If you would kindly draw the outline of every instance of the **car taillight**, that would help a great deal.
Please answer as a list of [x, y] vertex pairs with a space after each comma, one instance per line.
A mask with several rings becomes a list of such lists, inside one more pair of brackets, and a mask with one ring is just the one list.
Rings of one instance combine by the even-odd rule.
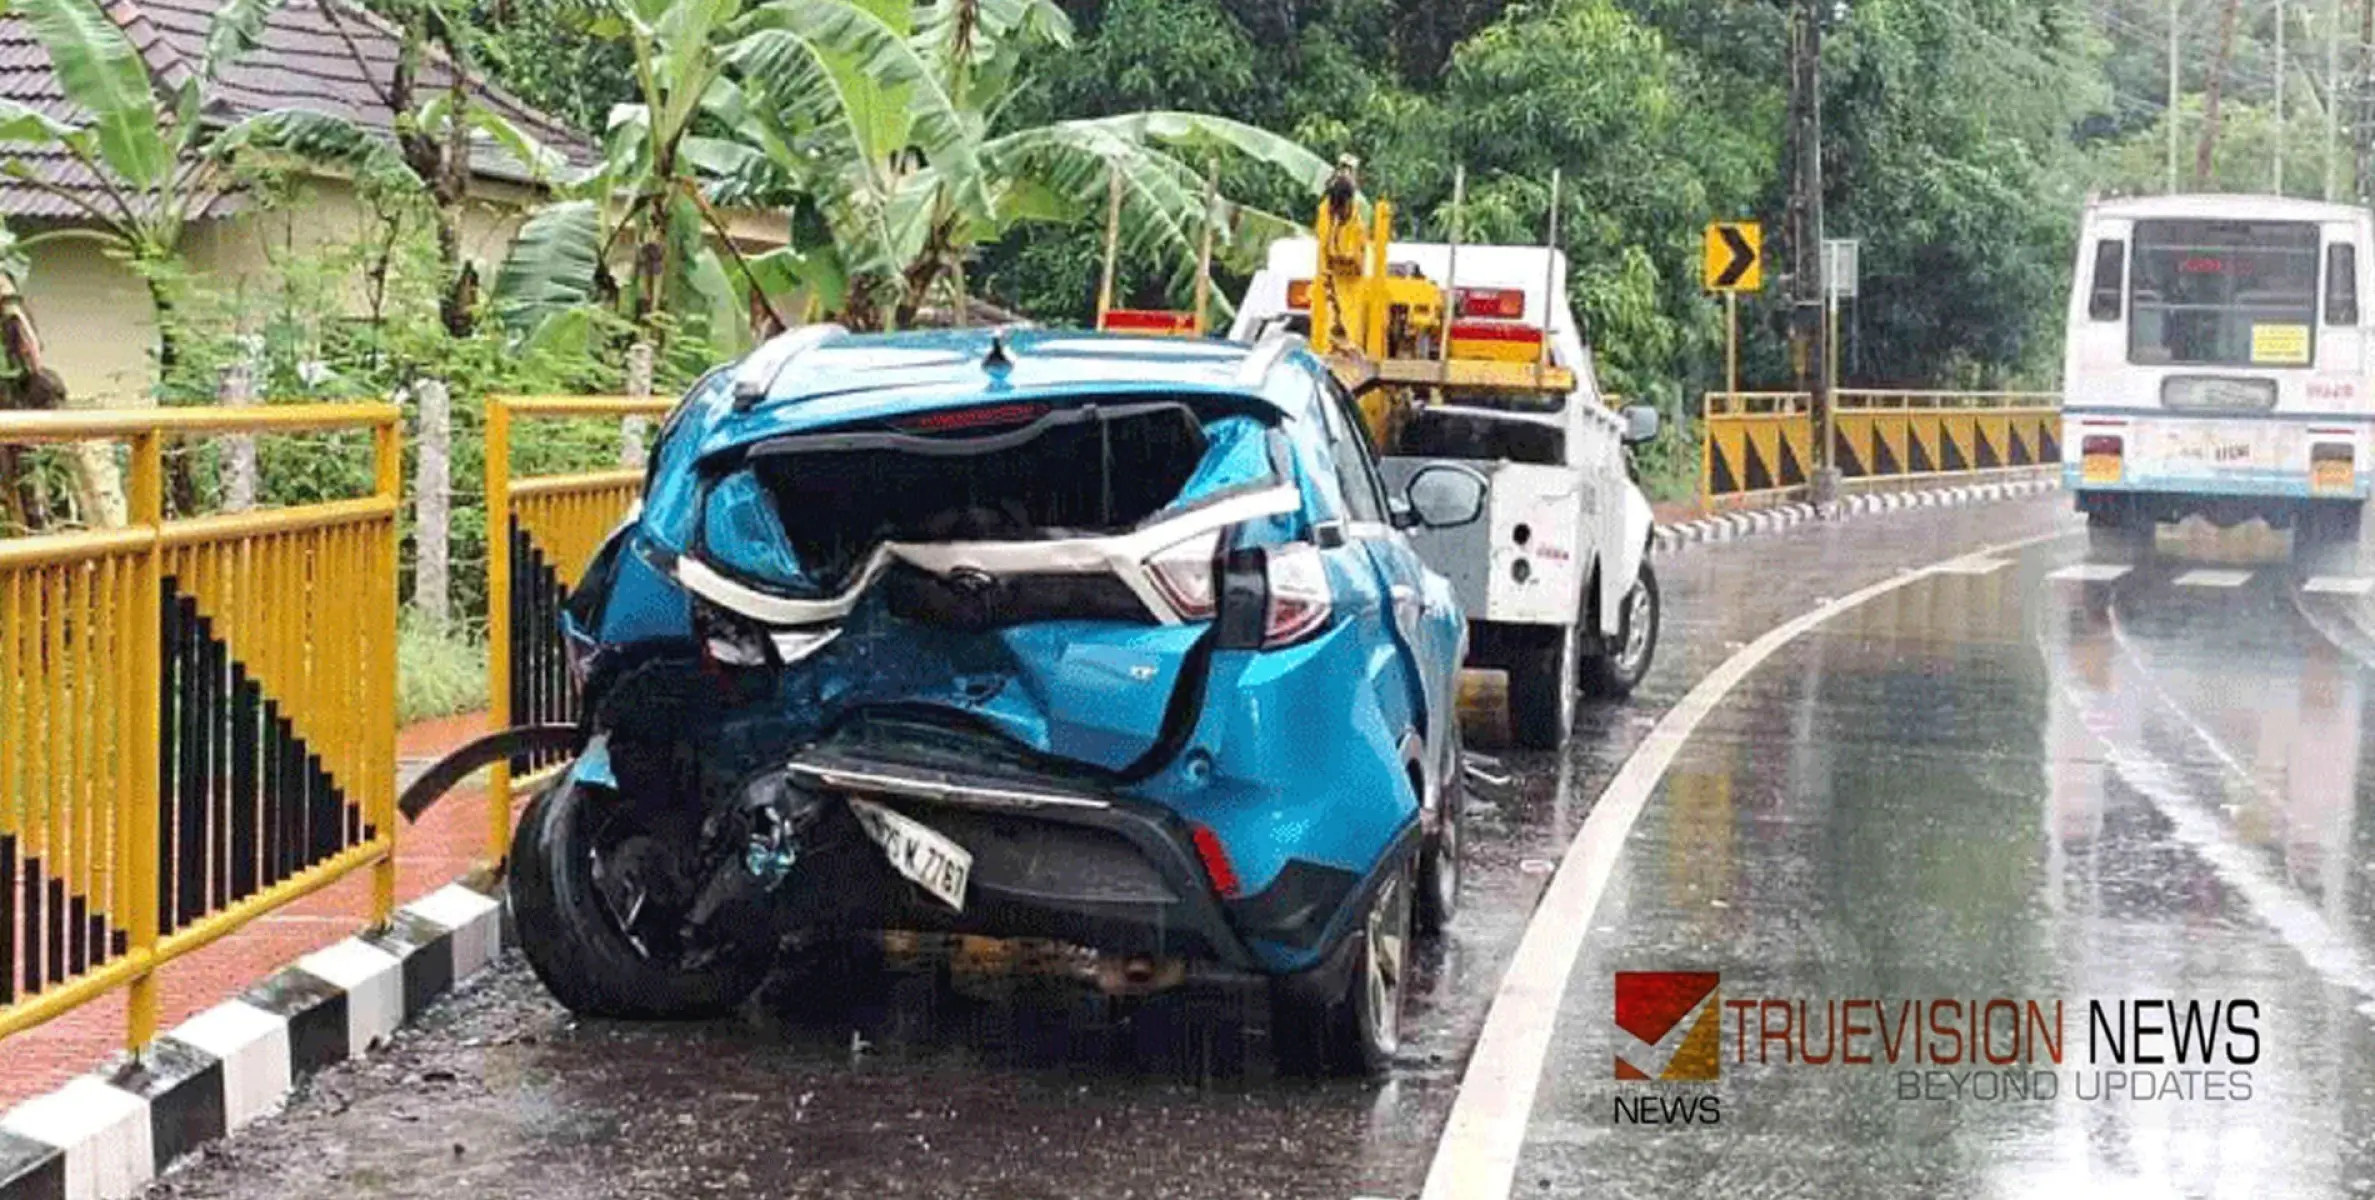
[[1208, 620], [1216, 615], [1218, 590], [1215, 559], [1221, 534], [1214, 531], [1185, 540], [1162, 550], [1145, 560], [1149, 575], [1157, 590], [1183, 621]]
[[1332, 614], [1333, 599], [1320, 550], [1308, 542], [1235, 550], [1225, 558], [1220, 578], [1218, 646], [1233, 649], [1270, 649], [1298, 643], [1324, 627]]
[[2083, 438], [2081, 446], [2082, 455], [2090, 456], [2097, 455], [2120, 457], [2123, 452], [2123, 441], [2118, 435], [2090, 435]]
[[1297, 279], [1289, 282], [1287, 290], [1287, 307], [1292, 310], [1307, 311], [1310, 307], [1310, 298], [1312, 281], [1308, 279]]
[[1286, 645], [1301, 640], [1324, 625], [1332, 614], [1332, 595], [1319, 549], [1308, 543], [1295, 543], [1271, 548], [1267, 561], [1268, 599], [1264, 628], [1265, 648]]
[[1458, 292], [1458, 317], [1523, 319], [1525, 306], [1525, 293], [1519, 289], [1477, 288], [1460, 288]]

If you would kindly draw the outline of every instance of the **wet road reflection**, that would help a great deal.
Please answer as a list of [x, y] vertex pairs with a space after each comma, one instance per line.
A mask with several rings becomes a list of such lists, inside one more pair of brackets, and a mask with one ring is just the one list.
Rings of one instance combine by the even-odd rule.
[[[2179, 544], [2104, 581], [2047, 577], [2085, 556], [2074, 539], [1924, 578], [1832, 620], [1753, 673], [1687, 746], [1629, 840], [1561, 1009], [1560, 1035], [1518, 1174], [1520, 1193], [1939, 1195], [2375, 1195], [2375, 977], [2370, 977], [2368, 796], [2360, 754], [2368, 665], [2319, 628], [2289, 564], [2228, 556], [2247, 577], [2230, 587], [2179, 581], [2203, 563]], [[1721, 1079], [1709, 1084], [1618, 1084], [1612, 1054], [1667, 1054], [1614, 1027], [1617, 971], [1720, 970]], [[2119, 1001], [2237, 1002], [2253, 1035], [2220, 1043], [2220, 1056], [2150, 1064], [2129, 1044], [2124, 1067], [2090, 1037], [2090, 1000], [2116, 1017]], [[1887, 1062], [1888, 1027], [1904, 1014], [1969, 1013], [1998, 998], [2060, 1010], [2058, 1059], [2034, 1038], [2005, 1062], [1935, 1040], [1919, 1018], [1898, 1063]], [[1720, 1098], [1719, 1123], [1644, 1125], [1620, 1107], [1647, 1091], [1667, 1104], [1696, 1095]], [[1844, 1028], [1828, 1004], [1879, 998], [1864, 1014], [1866, 1063], [1828, 1049]], [[1799, 1040], [1765, 1038], [1777, 1017]], [[1953, 1046], [1960, 1061], [1913, 1061]], [[2102, 1071], [2127, 1071], [2111, 1097]]]

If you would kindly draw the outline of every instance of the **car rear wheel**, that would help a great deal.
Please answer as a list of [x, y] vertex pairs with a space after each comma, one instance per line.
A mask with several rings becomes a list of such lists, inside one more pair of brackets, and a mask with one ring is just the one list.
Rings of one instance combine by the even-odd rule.
[[1284, 980], [1274, 994], [1273, 1043], [1282, 1067], [1299, 1073], [1376, 1077], [1386, 1072], [1399, 1049], [1403, 1007], [1410, 968], [1414, 870], [1407, 860], [1397, 865], [1371, 894], [1348, 948], [1352, 966], [1339, 994], [1314, 996]]
[[682, 917], [695, 892], [676, 865], [677, 857], [658, 835], [636, 827], [616, 793], [563, 783], [537, 796], [523, 813], [511, 847], [511, 903], [522, 950], [535, 974], [564, 1006], [583, 1016], [649, 1019], [689, 1019], [729, 1013], [757, 987], [767, 967], [766, 955], [749, 947], [711, 942], [686, 930]]
[[1464, 844], [1464, 765], [1458, 725], [1454, 720], [1446, 731], [1446, 751], [1438, 782], [1433, 825], [1425, 838], [1418, 867], [1413, 916], [1415, 929], [1423, 935], [1440, 935], [1455, 914], [1462, 877], [1461, 854]]
[[1621, 698], [1629, 695], [1648, 674], [1656, 647], [1662, 611], [1661, 598], [1653, 568], [1646, 559], [1641, 563], [1636, 579], [1620, 603], [1618, 626], [1613, 636], [1603, 639], [1602, 652], [1587, 659], [1582, 668], [1584, 686], [1594, 695], [1606, 698]]

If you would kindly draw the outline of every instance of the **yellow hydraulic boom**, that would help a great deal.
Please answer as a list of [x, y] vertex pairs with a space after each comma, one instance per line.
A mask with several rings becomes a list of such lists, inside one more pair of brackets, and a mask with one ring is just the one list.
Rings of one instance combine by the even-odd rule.
[[[1471, 297], [1451, 279], [1439, 284], [1390, 259], [1392, 204], [1375, 200], [1366, 228], [1357, 212], [1357, 163], [1347, 157], [1327, 187], [1313, 226], [1318, 248], [1315, 279], [1290, 286], [1289, 306], [1308, 310], [1310, 344], [1357, 399], [1376, 446], [1390, 450], [1412, 410], [1429, 403], [1457, 402], [1465, 395], [1523, 393], [1565, 395], [1577, 385], [1573, 370], [1550, 362], [1548, 328], [1526, 329], [1499, 321], [1467, 321]], [[1523, 315], [1521, 293], [1496, 291], [1483, 298], [1509, 297], [1519, 301], [1520, 311], [1488, 314], [1511, 317]], [[1501, 334], [1517, 328], [1532, 336], [1513, 340]]]

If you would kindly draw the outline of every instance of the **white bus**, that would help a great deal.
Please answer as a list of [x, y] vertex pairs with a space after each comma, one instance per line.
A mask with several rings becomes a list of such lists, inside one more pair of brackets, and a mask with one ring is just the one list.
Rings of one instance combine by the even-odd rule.
[[2354, 540], [2369, 487], [2369, 430], [2375, 419], [2366, 326], [2369, 299], [2359, 266], [2364, 248], [2375, 242], [2367, 209], [2265, 196], [2176, 195], [2094, 202], [2086, 210], [2069, 308], [2064, 377], [2064, 476], [2098, 541], [2149, 541], [2154, 524], [2198, 514], [2223, 527], [2258, 517], [2313, 541]]

